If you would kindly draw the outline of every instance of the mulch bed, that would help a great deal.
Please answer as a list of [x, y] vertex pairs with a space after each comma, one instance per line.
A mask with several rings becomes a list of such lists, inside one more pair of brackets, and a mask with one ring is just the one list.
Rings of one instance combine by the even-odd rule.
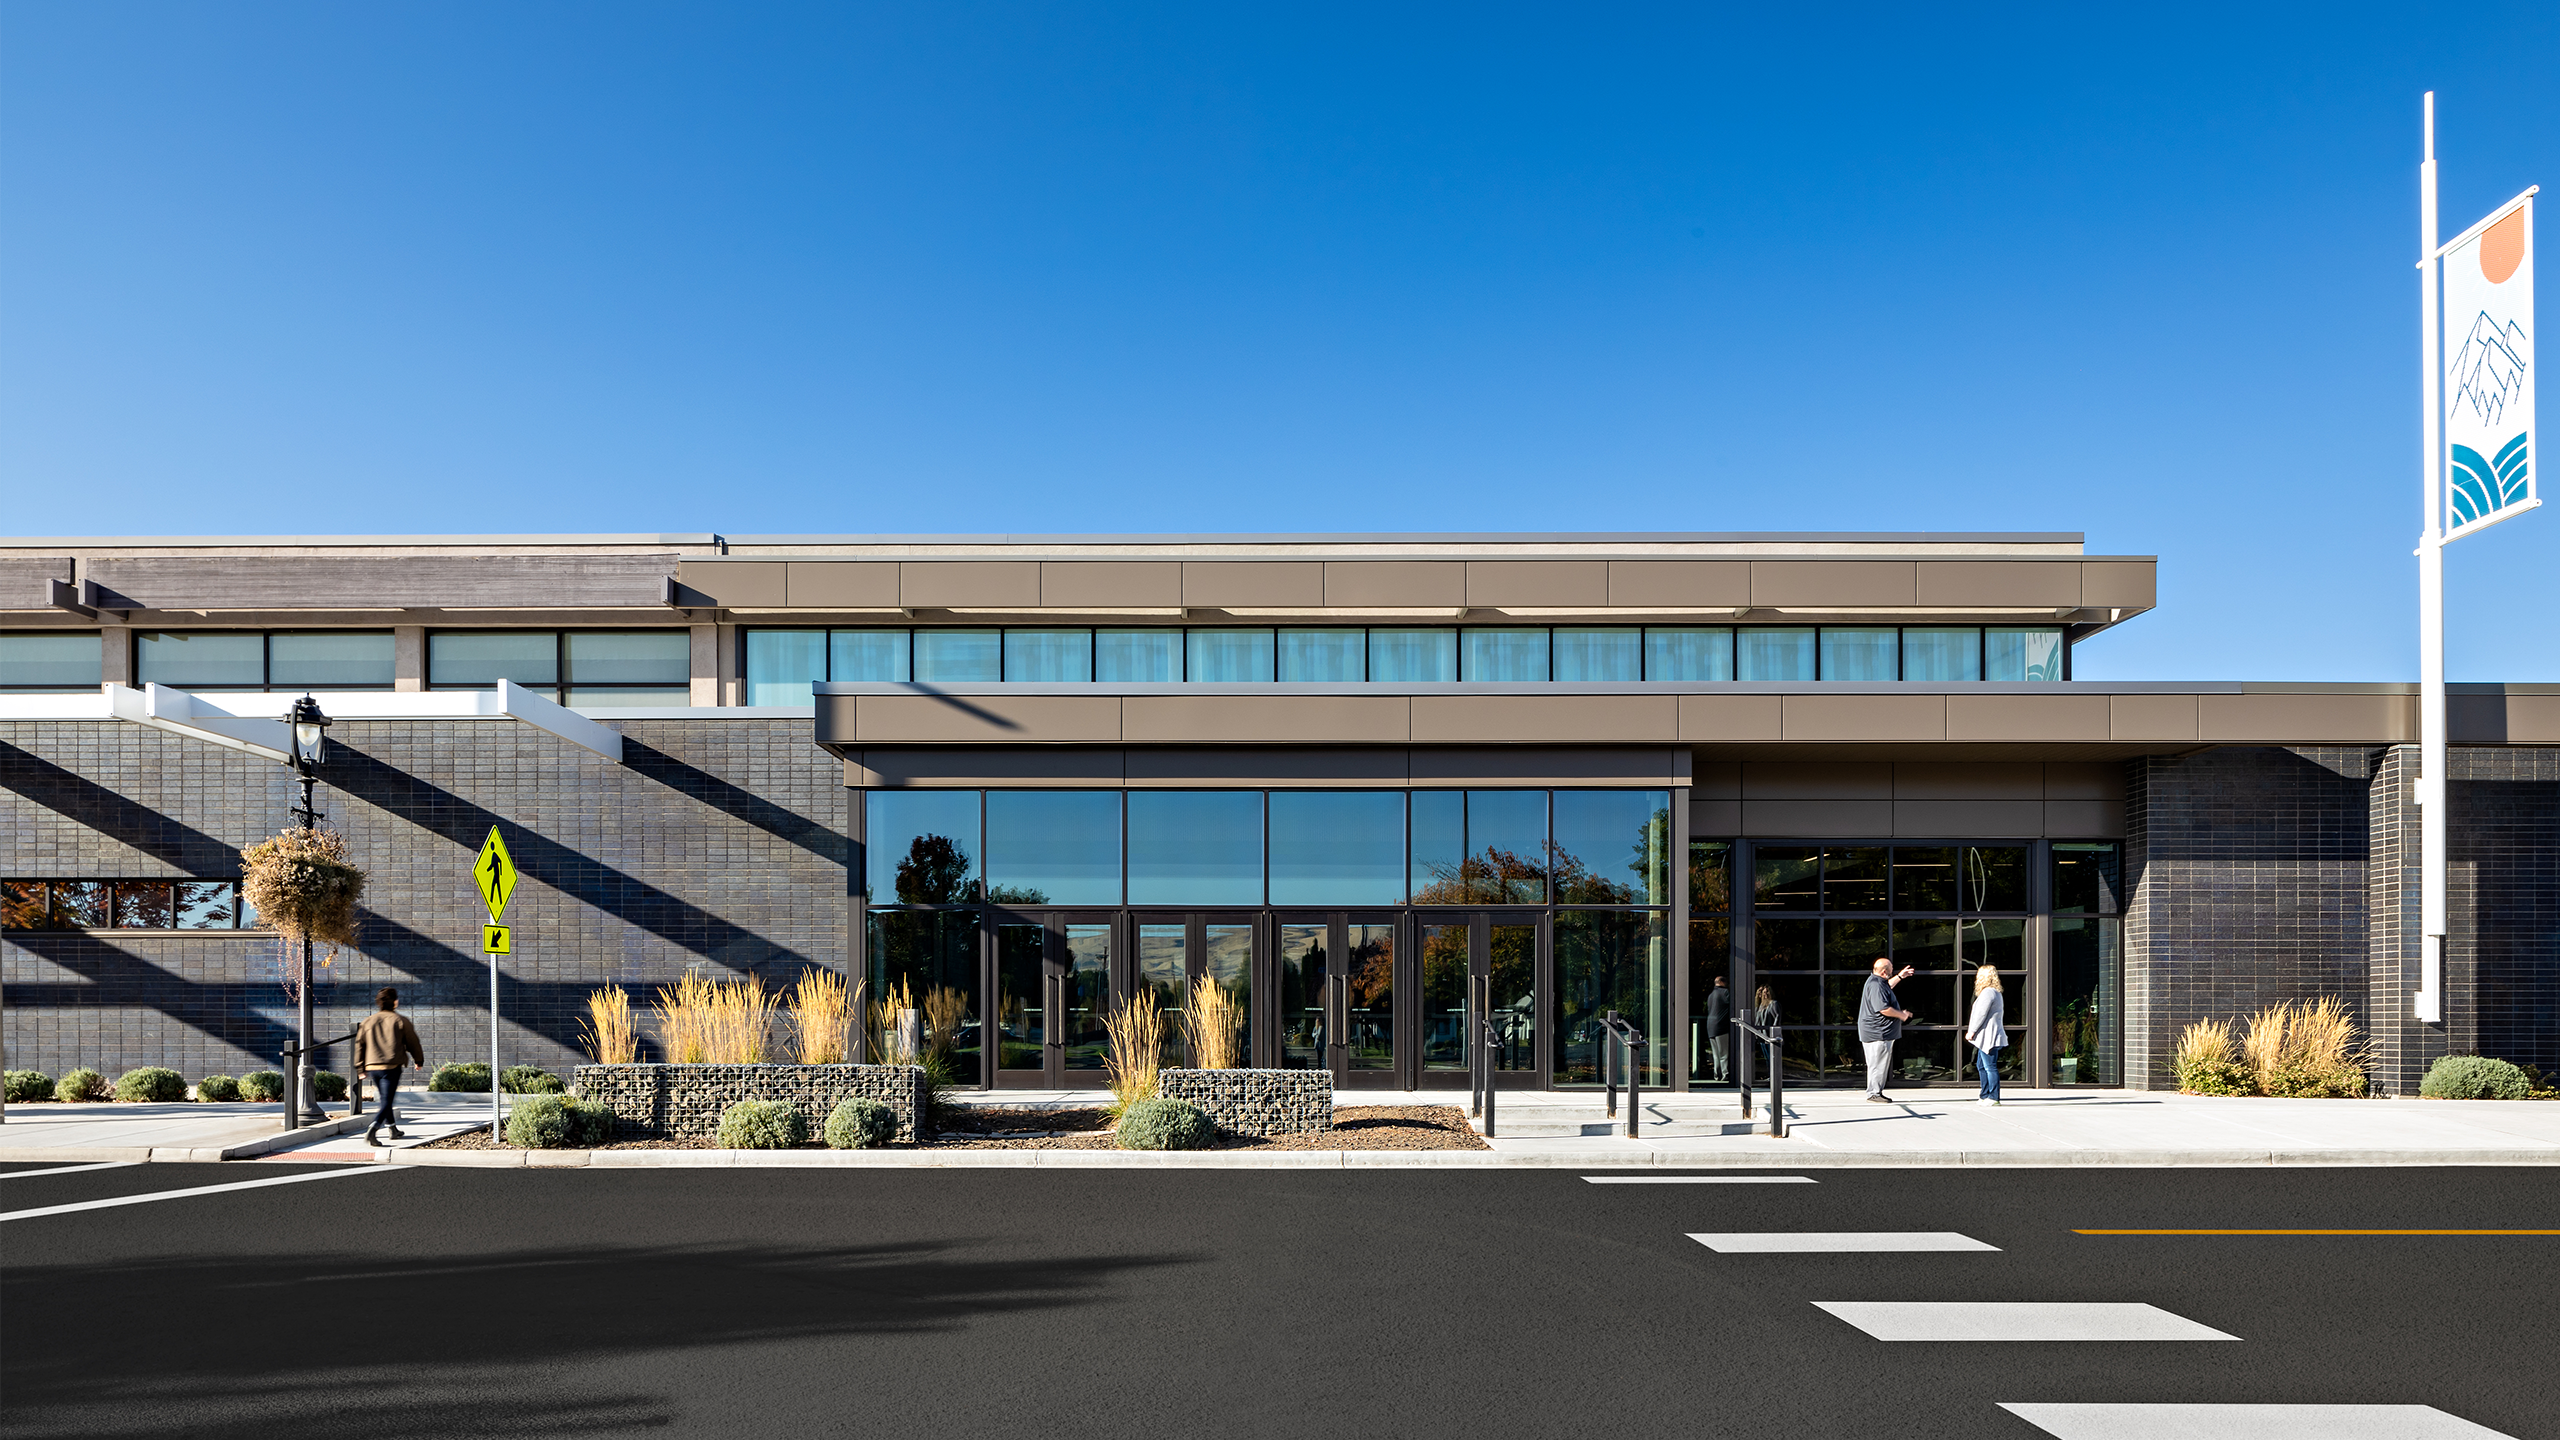
[[[1490, 1148], [1468, 1126], [1463, 1110], [1450, 1106], [1337, 1107], [1332, 1132], [1276, 1137], [1221, 1136], [1217, 1150], [1480, 1150]], [[937, 1138], [922, 1144], [885, 1147], [896, 1149], [1116, 1149], [1107, 1111], [1097, 1108], [1062, 1110], [970, 1106], [955, 1107]], [[719, 1148], [715, 1139], [618, 1141], [597, 1148], [616, 1150], [705, 1150]], [[423, 1148], [481, 1150], [516, 1148], [493, 1142], [486, 1129], [476, 1129], [430, 1142]], [[825, 1149], [822, 1140], [799, 1148]]]

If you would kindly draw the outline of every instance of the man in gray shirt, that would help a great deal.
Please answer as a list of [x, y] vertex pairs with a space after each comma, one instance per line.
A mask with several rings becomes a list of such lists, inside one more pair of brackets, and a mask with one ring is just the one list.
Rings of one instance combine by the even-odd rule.
[[1857, 1032], [1863, 1048], [1867, 1068], [1866, 1099], [1875, 1103], [1892, 1103], [1882, 1090], [1890, 1072], [1893, 1046], [1911, 1012], [1901, 1008], [1893, 986], [1914, 973], [1909, 966], [1895, 973], [1889, 960], [1880, 956], [1873, 963], [1871, 976], [1864, 986], [1858, 1013]]

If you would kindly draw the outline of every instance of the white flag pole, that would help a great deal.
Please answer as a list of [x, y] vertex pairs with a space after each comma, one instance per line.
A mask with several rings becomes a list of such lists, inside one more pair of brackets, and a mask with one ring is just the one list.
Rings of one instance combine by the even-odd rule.
[[2438, 252], [2437, 168], [2434, 152], [2434, 94], [2427, 91], [2424, 104], [2424, 157], [2420, 173], [2421, 237], [2423, 418], [2425, 521], [2420, 542], [2420, 773], [2415, 791], [2421, 811], [2421, 925], [2423, 950], [2420, 987], [2413, 997], [2413, 1014], [2422, 1023], [2442, 1022], [2442, 976], [2447, 924], [2448, 767], [2443, 622], [2444, 458], [2440, 293], [2442, 259]]

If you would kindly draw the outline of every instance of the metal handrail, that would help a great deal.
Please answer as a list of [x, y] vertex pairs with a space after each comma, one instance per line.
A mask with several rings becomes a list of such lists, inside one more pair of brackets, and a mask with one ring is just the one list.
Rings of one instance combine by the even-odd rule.
[[1613, 1009], [1598, 1022], [1601, 1067], [1607, 1090], [1607, 1115], [1613, 1119], [1617, 1113], [1617, 1063], [1623, 1054], [1627, 1096], [1627, 1137], [1638, 1138], [1640, 1122], [1640, 1077], [1647, 1041], [1638, 1028]]
[[1470, 1047], [1471, 1115], [1481, 1115], [1484, 1121], [1483, 1133], [1488, 1139], [1495, 1136], [1497, 1122], [1494, 1077], [1494, 1058], [1500, 1038], [1491, 1018], [1491, 977], [1471, 975], [1469, 1014]]
[[[1765, 1031], [1738, 1019], [1731, 1022], [1732, 1028], [1759, 1040], [1764, 1046], [1770, 1086], [1770, 1138], [1785, 1138], [1785, 1112], [1783, 1102], [1783, 1027], [1773, 1025]], [[1746, 1074], [1737, 1077], [1737, 1088], [1744, 1117], [1749, 1120], [1752, 1108], [1751, 1088]]]

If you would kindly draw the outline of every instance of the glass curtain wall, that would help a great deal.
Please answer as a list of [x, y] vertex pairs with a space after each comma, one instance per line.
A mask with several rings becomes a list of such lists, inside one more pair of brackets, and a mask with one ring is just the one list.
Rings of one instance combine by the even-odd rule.
[[1755, 845], [1752, 890], [1758, 987], [1754, 1008], [1768, 1004], [1787, 1031], [1786, 1061], [1790, 1077], [1862, 1077], [1865, 1061], [1855, 1031], [1859, 1002], [1874, 959], [1916, 970], [1896, 988], [1903, 1007], [1914, 1013], [1896, 1047], [1894, 1075], [1907, 1081], [1955, 1078], [1971, 1061], [1960, 1035], [1973, 997], [1972, 968], [1988, 962], [2002, 972], [2012, 1036], [2001, 1054], [2003, 1075], [2022, 1074], [2028, 892], [2026, 846], [1837, 846]]
[[1693, 1085], [1728, 1085], [1733, 1084], [1735, 1047], [1753, 1042], [1730, 1028], [1734, 1019], [1750, 1020], [1754, 1006], [1731, 988], [1732, 842], [1719, 840], [1692, 840], [1688, 847], [1690, 919], [1690, 1050]]
[[[1483, 929], [1508, 1069], [1551, 1067], [1559, 1084], [1597, 1083], [1598, 1022], [1613, 1009], [1643, 1029], [1648, 1083], [1665, 1083], [1670, 1057], [1670, 795], [1664, 790], [1465, 790], [865, 791], [860, 891], [867, 904], [873, 1039], [884, 1054], [922, 1046], [968, 1076], [977, 1062], [981, 1011], [990, 1009], [999, 1069], [1038, 1069], [1043, 1006], [1064, 1003], [1070, 1063], [1101, 1054], [1098, 1023], [1111, 973], [1110, 924], [1091, 925], [1063, 1003], [1047, 988], [1058, 920], [1024, 913], [1042, 907], [1126, 910], [1132, 979], [1167, 1015], [1170, 1060], [1197, 975], [1215, 980], [1248, 1018], [1241, 1042], [1253, 1046], [1257, 991], [1275, 985], [1276, 1057], [1285, 1066], [1327, 1065], [1327, 987], [1338, 974], [1348, 987], [1341, 1064], [1383, 1071], [1396, 1066], [1397, 990], [1413, 982], [1423, 1013], [1423, 1064], [1464, 1063], [1462, 1019], [1475, 929]], [[1414, 976], [1398, 978], [1407, 907], [1413, 907]], [[983, 928], [996, 993], [986, 997], [975, 957]], [[1555, 970], [1543, 970], [1541, 927], [1553, 928]], [[1487, 909], [1494, 917], [1433, 919], [1433, 911]], [[1333, 911], [1321, 923], [1284, 912]]]
[[2056, 1085], [2123, 1085], [2122, 1052], [2121, 846], [2115, 841], [2055, 842], [2051, 848], [2052, 947], [2051, 951], [2052, 1083]]
[[2059, 681], [2067, 678], [2067, 647], [2060, 627], [1798, 626], [1316, 627], [921, 627], [910, 629], [750, 629], [745, 640], [746, 686], [750, 704], [808, 705], [819, 681], [994, 683], [1560, 683], [1878, 681]]
[[99, 632], [0, 633], [0, 691], [96, 692], [101, 682], [104, 661]]

